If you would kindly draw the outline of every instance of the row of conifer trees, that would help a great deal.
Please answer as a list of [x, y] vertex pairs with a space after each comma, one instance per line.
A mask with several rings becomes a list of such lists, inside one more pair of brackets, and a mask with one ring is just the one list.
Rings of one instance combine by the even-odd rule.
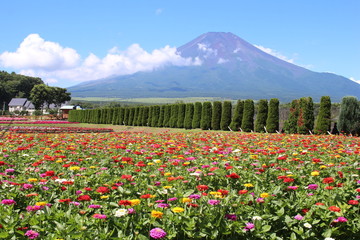
[[[279, 131], [279, 100], [274, 98], [269, 101], [265, 99], [260, 100], [255, 104], [253, 100], [238, 100], [233, 109], [232, 102], [228, 101], [220, 102], [221, 101], [210, 102], [180, 103], [164, 105], [109, 108], [86, 110], [73, 110], [70, 112], [69, 121], [74, 122], [136, 126], [163, 127], [193, 129], [200, 128], [204, 130], [224, 130], [252, 132], [250, 131], [273, 133]], [[331, 129], [331, 101], [329, 96], [322, 96], [320, 104], [319, 112], [315, 119], [314, 112], [314, 104], [311, 97], [305, 97], [298, 99], [292, 101], [288, 118], [284, 123], [284, 127], [282, 131], [289, 133], [295, 133], [306, 134], [314, 132], [318, 134], [326, 134]], [[360, 117], [360, 105], [356, 98], [352, 97], [344, 97], [342, 101], [339, 122], [340, 130], [346, 133], [358, 133], [356, 129], [356, 123], [359, 119], [356, 116]], [[354, 103], [359, 114], [352, 117], [346, 111], [353, 111]]]

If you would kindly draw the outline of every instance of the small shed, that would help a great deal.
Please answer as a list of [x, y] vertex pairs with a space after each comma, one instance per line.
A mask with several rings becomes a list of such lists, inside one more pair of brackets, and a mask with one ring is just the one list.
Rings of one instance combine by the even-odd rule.
[[72, 110], [76, 109], [76, 106], [70, 105], [65, 105], [67, 106], [63, 106], [59, 109], [62, 111], [62, 118], [64, 119], [68, 119], [69, 114], [70, 110]]

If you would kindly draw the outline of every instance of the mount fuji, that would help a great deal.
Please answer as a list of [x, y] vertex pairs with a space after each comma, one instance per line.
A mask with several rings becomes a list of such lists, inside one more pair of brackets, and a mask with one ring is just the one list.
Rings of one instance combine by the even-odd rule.
[[120, 98], [175, 97], [179, 98], [186, 97], [221, 97], [235, 99], [265, 99], [276, 98], [284, 102], [310, 95], [315, 101], [319, 101], [322, 96], [330, 96], [333, 102], [339, 102], [342, 97], [350, 95], [360, 98], [360, 84], [356, 83], [345, 77], [330, 73], [323, 73], [315, 72], [282, 60], [266, 53], [232, 33], [216, 32], [210, 32], [202, 35], [178, 48], [176, 53], [184, 58], [196, 60], [198, 64], [190, 66], [165, 66], [148, 72], [139, 72], [129, 75], [115, 76], [81, 83], [68, 88], [73, 97], [115, 97]]

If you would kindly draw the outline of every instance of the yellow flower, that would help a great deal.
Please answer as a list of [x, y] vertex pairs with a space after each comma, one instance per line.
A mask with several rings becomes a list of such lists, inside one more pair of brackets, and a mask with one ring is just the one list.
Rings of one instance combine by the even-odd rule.
[[56, 163], [62, 163], [64, 161], [60, 160], [57, 160]]
[[319, 169], [324, 169], [328, 167], [324, 165], [323, 165], [319, 167], [321, 168]]
[[168, 172], [163, 175], [165, 176], [169, 176], [173, 174], [170, 172]]
[[75, 171], [80, 170], [80, 167], [76, 166], [72, 166], [68, 168], [72, 171]]
[[266, 198], [270, 196], [268, 193], [263, 193], [261, 194], [260, 195], [261, 198]]
[[184, 162], [183, 165], [189, 165], [191, 163], [189, 162]]
[[254, 185], [250, 183], [247, 183], [243, 185], [246, 187], [254, 187]]
[[319, 176], [321, 174], [317, 171], [313, 171], [312, 173], [311, 171], [311, 176]]
[[100, 196], [101, 199], [106, 199], [110, 197], [107, 195], [105, 196]]
[[29, 177], [28, 182], [37, 182], [39, 180], [36, 178], [30, 178]]
[[210, 192], [211, 195], [221, 195], [221, 192]]
[[184, 208], [179, 207], [176, 207], [172, 208], [172, 211], [176, 213], [179, 213], [184, 212]]
[[132, 206], [138, 205], [142, 202], [138, 199], [133, 199], [128, 201], [132, 202], [131, 203], [131, 207]]
[[184, 203], [189, 203], [193, 201], [189, 198], [182, 198], [181, 202]]
[[250, 155], [250, 159], [258, 159], [258, 156], [256, 155]]
[[48, 203], [46, 202], [36, 202], [35, 205], [40, 206], [44, 206]]
[[152, 160], [156, 163], [160, 163], [163, 162], [159, 159]]
[[93, 169], [98, 167], [94, 166], [90, 166], [89, 168]]
[[154, 163], [147, 163], [148, 166], [154, 165]]
[[152, 210], [151, 213], [151, 217], [158, 218], [162, 218], [163, 214], [163, 212]]
[[172, 188], [172, 186], [163, 186], [164, 189], [168, 189]]

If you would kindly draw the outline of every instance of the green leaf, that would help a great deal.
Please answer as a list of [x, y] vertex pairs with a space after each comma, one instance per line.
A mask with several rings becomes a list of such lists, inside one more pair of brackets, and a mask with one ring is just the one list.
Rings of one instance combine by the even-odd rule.
[[283, 207], [275, 213], [279, 216], [285, 215], [284, 214], [285, 210], [284, 209]]
[[271, 227], [270, 225], [266, 225], [262, 227], [262, 232], [264, 233], [270, 231]]
[[296, 240], [297, 238], [296, 239], [296, 235], [293, 231], [290, 236], [290, 239], [292, 240]]
[[7, 238], [9, 235], [7, 232], [0, 232], [0, 238]]

